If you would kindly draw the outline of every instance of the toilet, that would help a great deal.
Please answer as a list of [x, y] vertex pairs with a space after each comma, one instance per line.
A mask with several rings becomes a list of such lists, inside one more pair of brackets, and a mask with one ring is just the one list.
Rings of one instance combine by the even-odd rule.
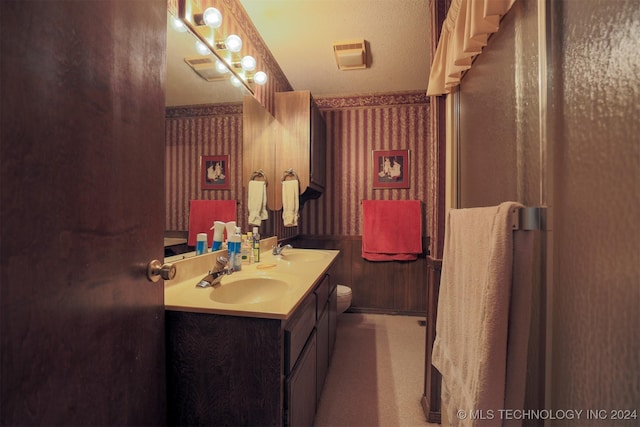
[[352, 291], [350, 287], [343, 285], [338, 284], [337, 289], [337, 307], [338, 313], [343, 313], [350, 307], [352, 299]]

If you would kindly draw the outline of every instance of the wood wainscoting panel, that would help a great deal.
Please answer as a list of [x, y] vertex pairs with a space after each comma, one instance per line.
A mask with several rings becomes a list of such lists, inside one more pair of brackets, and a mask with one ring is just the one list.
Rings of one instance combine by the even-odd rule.
[[427, 306], [427, 267], [426, 258], [422, 256], [415, 261], [397, 261], [375, 262], [368, 261], [362, 258], [361, 253], [362, 241], [360, 236], [301, 236], [292, 241], [293, 247], [340, 250], [340, 254], [330, 273], [334, 282], [348, 286], [352, 289], [353, 296], [350, 311], [416, 315], [425, 315]]
[[424, 394], [421, 403], [428, 422], [441, 424], [441, 376], [438, 370], [432, 366], [432, 361], [431, 356], [436, 332], [435, 332], [437, 313], [437, 307], [442, 267], [442, 260], [427, 257], [428, 273], [428, 297], [426, 339], [425, 364], [425, 371]]

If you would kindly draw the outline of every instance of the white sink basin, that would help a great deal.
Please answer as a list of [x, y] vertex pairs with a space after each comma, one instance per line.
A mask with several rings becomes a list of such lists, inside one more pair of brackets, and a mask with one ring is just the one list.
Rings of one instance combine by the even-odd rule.
[[285, 249], [277, 258], [283, 261], [289, 261], [294, 263], [299, 262], [313, 262], [322, 260], [328, 256], [326, 253], [321, 252], [311, 249]]
[[214, 301], [226, 304], [254, 304], [272, 300], [279, 298], [292, 289], [287, 281], [274, 277], [263, 276], [261, 277], [252, 277], [226, 280], [223, 278], [221, 286], [214, 287], [211, 292], [210, 298]]

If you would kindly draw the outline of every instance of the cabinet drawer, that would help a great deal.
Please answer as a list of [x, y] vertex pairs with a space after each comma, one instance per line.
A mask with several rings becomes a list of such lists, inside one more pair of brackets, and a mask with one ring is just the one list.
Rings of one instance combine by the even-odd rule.
[[316, 386], [317, 390], [316, 395], [316, 399], [319, 401], [329, 366], [329, 337], [330, 333], [329, 326], [329, 311], [330, 313], [329, 303], [327, 303], [319, 317], [316, 328], [317, 357], [316, 380]]
[[316, 295], [317, 299], [317, 304], [316, 311], [318, 317], [320, 316], [329, 296], [330, 287], [330, 283], [329, 276], [325, 275], [321, 282], [316, 287], [314, 291]]
[[329, 340], [329, 364], [331, 364], [331, 359], [334, 351], [336, 339], [337, 321], [337, 287], [334, 287], [330, 295], [329, 300]]
[[284, 370], [286, 375], [292, 371], [295, 365], [299, 355], [313, 330], [315, 326], [316, 316], [316, 295], [312, 293], [305, 300], [297, 310], [293, 317], [287, 324], [285, 328], [285, 365]]
[[299, 362], [294, 370], [286, 381], [285, 392], [285, 427], [301, 427], [313, 425], [316, 409], [316, 404], [317, 400], [316, 393], [316, 335], [314, 331], [309, 340], [300, 358]]

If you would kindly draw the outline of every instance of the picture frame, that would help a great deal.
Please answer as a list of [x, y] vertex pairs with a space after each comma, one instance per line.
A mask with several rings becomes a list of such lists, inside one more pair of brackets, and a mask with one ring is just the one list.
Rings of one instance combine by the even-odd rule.
[[372, 150], [372, 180], [374, 189], [401, 188], [410, 188], [410, 150], [406, 149], [400, 150]]
[[204, 190], [231, 190], [231, 176], [230, 155], [203, 155], [201, 158], [201, 188]]

